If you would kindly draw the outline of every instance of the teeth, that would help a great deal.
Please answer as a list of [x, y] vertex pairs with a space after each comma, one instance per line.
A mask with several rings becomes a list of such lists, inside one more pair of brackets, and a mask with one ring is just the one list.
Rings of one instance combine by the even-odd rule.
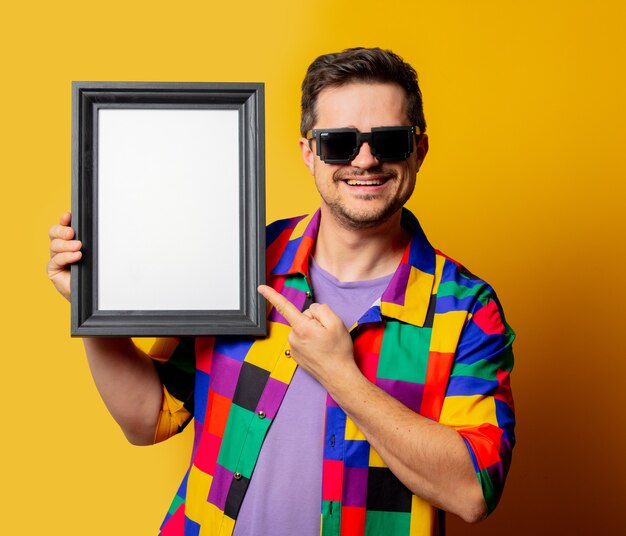
[[381, 180], [356, 180], [352, 179], [354, 180], [349, 180], [347, 181], [348, 185], [357, 186], [362, 185], [369, 186], [380, 185], [384, 182]]

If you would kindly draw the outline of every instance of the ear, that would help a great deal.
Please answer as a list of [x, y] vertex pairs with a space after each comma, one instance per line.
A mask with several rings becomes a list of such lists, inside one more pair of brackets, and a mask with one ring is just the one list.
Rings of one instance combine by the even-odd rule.
[[309, 145], [309, 141], [305, 138], [299, 138], [299, 145], [304, 163], [309, 170], [312, 175], [314, 175], [314, 167], [315, 155], [311, 149]]
[[417, 168], [418, 172], [425, 158], [429, 148], [428, 134], [424, 134], [420, 136], [420, 137], [416, 147]]

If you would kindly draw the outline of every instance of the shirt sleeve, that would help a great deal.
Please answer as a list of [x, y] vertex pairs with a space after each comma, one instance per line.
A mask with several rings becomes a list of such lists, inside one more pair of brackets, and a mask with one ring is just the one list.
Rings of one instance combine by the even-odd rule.
[[493, 290], [487, 287], [479, 295], [472, 307], [458, 344], [439, 422], [457, 429], [468, 449], [483, 492], [488, 514], [494, 510], [500, 498], [511, 461], [511, 454], [515, 441], [514, 428], [515, 424], [513, 399], [510, 384], [510, 376], [513, 366], [512, 342], [516, 336], [505, 320], [502, 309]]
[[149, 353], [154, 362], [162, 384], [163, 392], [162, 405], [155, 432], [154, 443], [162, 441], [182, 431], [192, 418], [194, 409], [195, 355], [194, 338], [166, 338], [164, 339], [157, 339]]

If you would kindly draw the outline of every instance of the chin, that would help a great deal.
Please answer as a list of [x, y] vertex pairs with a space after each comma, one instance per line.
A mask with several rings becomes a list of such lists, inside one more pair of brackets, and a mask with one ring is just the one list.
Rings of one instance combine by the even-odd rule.
[[386, 207], [378, 211], [362, 212], [350, 212], [344, 209], [340, 210], [334, 210], [331, 206], [331, 211], [339, 223], [345, 227], [353, 230], [374, 228], [386, 222], [402, 208], [400, 207]]

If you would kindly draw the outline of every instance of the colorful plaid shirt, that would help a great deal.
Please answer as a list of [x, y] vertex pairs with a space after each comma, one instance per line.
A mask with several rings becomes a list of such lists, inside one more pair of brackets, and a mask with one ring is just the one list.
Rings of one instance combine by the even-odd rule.
[[[412, 239], [384, 295], [352, 326], [355, 359], [361, 371], [372, 382], [421, 415], [456, 429], [466, 443], [490, 513], [501, 495], [514, 443], [514, 413], [509, 378], [513, 363], [511, 345], [515, 335], [506, 322], [493, 289], [430, 245], [414, 216], [405, 209], [402, 220]], [[181, 430], [193, 415], [195, 434], [191, 463], [162, 526], [160, 536], [231, 535], [267, 431], [279, 409], [297, 365], [290, 356], [288, 341], [289, 325], [275, 309], [271, 309], [266, 338], [205, 337], [159, 340], [153, 351], [164, 386], [164, 403], [155, 438], [157, 442]], [[326, 403], [322, 477], [321, 531], [322, 535], [418, 535], [441, 534], [444, 530], [444, 513], [410, 492], [395, 476], [344, 411], [328, 395]], [[304, 311], [313, 298], [308, 277], [308, 262], [320, 219], [319, 211], [312, 216], [278, 221], [267, 228], [268, 283]]]

